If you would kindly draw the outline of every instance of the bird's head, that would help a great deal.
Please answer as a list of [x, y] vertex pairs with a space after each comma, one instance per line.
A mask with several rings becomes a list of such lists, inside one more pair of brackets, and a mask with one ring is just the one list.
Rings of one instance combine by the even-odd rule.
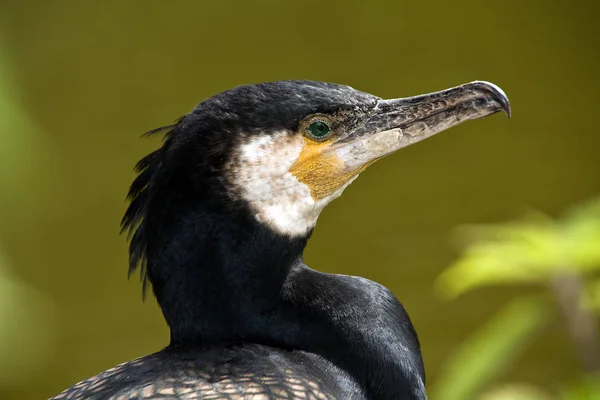
[[145, 254], [148, 221], [153, 223], [153, 230], [164, 225], [167, 211], [201, 203], [222, 213], [235, 209], [245, 208], [253, 220], [279, 235], [293, 238], [309, 236], [322, 209], [334, 199], [366, 168], [374, 162], [404, 147], [422, 140], [465, 121], [484, 117], [502, 110], [510, 114], [508, 99], [499, 87], [487, 82], [473, 82], [449, 89], [419, 96], [386, 100], [342, 85], [309, 81], [281, 81], [243, 86], [218, 94], [206, 100], [172, 126], [163, 147], [142, 160], [138, 166], [140, 174], [130, 189], [131, 204], [124, 220], [124, 226], [132, 229], [141, 223], [132, 241], [132, 260], [134, 264]]
[[305, 235], [313, 228], [322, 209], [335, 198], [369, 165], [401, 148], [417, 142], [467, 120], [484, 117], [502, 110], [509, 112], [508, 99], [497, 86], [484, 82], [474, 82], [444, 91], [415, 97], [387, 100], [344, 86], [328, 83], [304, 81], [285, 81], [239, 87], [220, 94], [202, 103], [180, 123], [179, 140], [193, 152], [193, 142], [213, 142], [202, 152], [194, 155], [200, 158], [212, 153], [213, 159], [205, 168], [216, 168], [231, 199], [245, 201], [257, 220], [279, 233], [292, 236]]

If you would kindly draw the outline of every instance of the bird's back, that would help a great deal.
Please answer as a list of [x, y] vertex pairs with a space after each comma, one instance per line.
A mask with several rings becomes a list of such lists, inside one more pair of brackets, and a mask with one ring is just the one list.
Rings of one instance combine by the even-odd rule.
[[291, 351], [255, 344], [228, 344], [207, 348], [171, 347], [154, 354], [122, 364], [83, 381], [55, 396], [51, 400], [100, 399], [105, 400], [156, 399], [166, 400], [177, 399], [250, 400], [283, 399], [332, 399], [359, 400], [366, 399], [358, 385], [344, 372], [325, 359], [314, 354], [301, 351]]

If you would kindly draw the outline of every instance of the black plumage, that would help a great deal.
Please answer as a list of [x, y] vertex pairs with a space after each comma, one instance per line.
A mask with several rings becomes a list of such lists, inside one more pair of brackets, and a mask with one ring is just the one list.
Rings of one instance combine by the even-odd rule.
[[[247, 202], [231, 193], [225, 169], [242, 142], [254, 136], [284, 131], [294, 135], [307, 115], [342, 115], [338, 120], [348, 132], [366, 127], [379, 106], [381, 99], [345, 86], [311, 81], [284, 81], [244, 86], [217, 95], [203, 102], [173, 125], [153, 132], [166, 132], [163, 145], [136, 164], [138, 174], [129, 191], [130, 204], [122, 221], [123, 229], [130, 232], [130, 273], [140, 266], [144, 288], [149, 281], [171, 331], [171, 344], [162, 351], [121, 365], [82, 382], [60, 394], [54, 399], [374, 399], [425, 399], [425, 374], [417, 335], [404, 308], [392, 293], [380, 284], [358, 277], [327, 274], [310, 269], [303, 263], [302, 254], [310, 235], [292, 236], [279, 233], [255, 218]], [[502, 108], [491, 100], [475, 107], [487, 107], [494, 112]], [[416, 101], [409, 101], [410, 108], [414, 111]]]

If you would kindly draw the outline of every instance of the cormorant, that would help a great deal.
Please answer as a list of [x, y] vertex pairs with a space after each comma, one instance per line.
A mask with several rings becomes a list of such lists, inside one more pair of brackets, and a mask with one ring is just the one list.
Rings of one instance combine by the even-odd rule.
[[121, 225], [130, 232], [130, 273], [139, 266], [143, 282], [149, 281], [171, 332], [170, 345], [159, 352], [120, 365], [74, 385], [52, 399], [315, 399], [370, 400], [426, 399], [425, 375], [418, 338], [406, 312], [394, 295], [382, 285], [360, 277], [322, 273], [306, 266], [301, 256], [322, 209], [335, 198], [371, 163], [393, 152], [467, 120], [481, 118], [502, 110], [510, 114], [509, 101], [501, 89], [490, 83], [477, 81], [427, 95], [387, 100], [342, 85], [311, 81], [280, 81], [238, 87], [210, 97], [172, 125], [152, 132], [166, 131], [164, 144], [137, 163], [137, 176], [129, 191], [130, 203]]

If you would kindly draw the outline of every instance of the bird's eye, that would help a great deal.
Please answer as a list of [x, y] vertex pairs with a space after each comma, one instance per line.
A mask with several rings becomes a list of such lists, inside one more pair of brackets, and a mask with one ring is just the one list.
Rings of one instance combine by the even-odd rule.
[[330, 130], [330, 128], [328, 124], [322, 121], [316, 121], [312, 123], [308, 126], [308, 130], [310, 134], [314, 137], [318, 139], [321, 139], [325, 137], [329, 134]]

